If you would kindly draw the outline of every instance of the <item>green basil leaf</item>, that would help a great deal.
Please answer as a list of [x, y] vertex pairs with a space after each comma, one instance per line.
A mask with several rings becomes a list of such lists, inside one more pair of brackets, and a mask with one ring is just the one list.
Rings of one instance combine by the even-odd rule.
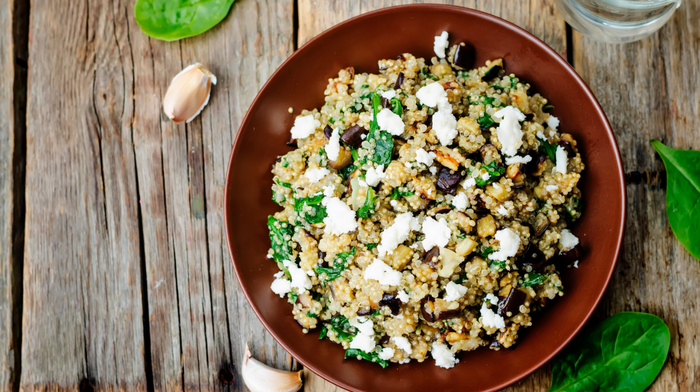
[[151, 37], [167, 41], [172, 41], [201, 34], [221, 22], [228, 13], [235, 0], [136, 0], [134, 10], [136, 21], [143, 32]]
[[[321, 203], [324, 195], [321, 193], [313, 196], [294, 200], [294, 209], [299, 215], [302, 218], [307, 222], [311, 224], [321, 223], [327, 215], [326, 208]], [[307, 212], [306, 206], [310, 207]]]
[[378, 243], [368, 243], [366, 244], [365, 245], [368, 250], [370, 250], [376, 248], [378, 245]]
[[391, 134], [385, 131], [381, 131], [379, 138], [374, 139], [376, 143], [375, 151], [372, 157], [372, 161], [380, 165], [384, 165], [385, 169], [391, 163], [394, 145], [393, 140]]
[[359, 208], [357, 212], [357, 216], [361, 218], [369, 218], [375, 211], [375, 201], [374, 192], [372, 188], [368, 188], [366, 193], [366, 197], [364, 205], [360, 208]]
[[533, 272], [531, 272], [527, 274], [527, 278], [522, 282], [521, 287], [529, 287], [539, 285], [544, 283], [548, 280], [548, 276]]
[[672, 229], [676, 237], [683, 245], [696, 259], [700, 260], [700, 151], [678, 150], [665, 146], [660, 142], [653, 139], [652, 144], [663, 160], [667, 173], [667, 186], [666, 205], [668, 218]]
[[350, 348], [351, 349], [347, 349], [344, 357], [345, 359], [352, 358], [359, 358], [373, 362], [377, 363], [385, 368], [390, 364], [386, 360], [380, 359], [377, 352], [368, 353], [358, 349], [354, 349]]
[[617, 391], [642, 392], [653, 383], [666, 360], [670, 344], [670, 332], [665, 323], [657, 317], [648, 313], [618, 313], [604, 321], [588, 333], [580, 337], [554, 360], [552, 382], [549, 392]]

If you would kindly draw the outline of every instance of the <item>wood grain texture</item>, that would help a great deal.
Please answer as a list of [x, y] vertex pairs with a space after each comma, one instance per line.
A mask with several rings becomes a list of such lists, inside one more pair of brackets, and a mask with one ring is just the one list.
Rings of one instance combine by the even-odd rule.
[[[431, 3], [449, 4], [474, 8], [503, 18], [529, 31], [541, 39], [564, 57], [566, 57], [566, 34], [565, 23], [556, 10], [551, 0], [543, 1], [539, 0], [521, 1], [516, 2], [503, 0], [495, 1], [461, 0], [447, 1], [427, 1]], [[324, 30], [346, 19], [366, 12], [385, 7], [396, 5], [423, 2], [404, 0], [369, 0], [348, 2], [339, 0], [329, 1], [299, 0], [299, 27], [298, 40], [300, 45], [306, 42]], [[509, 391], [537, 392], [547, 390], [549, 386], [551, 366], [548, 364], [527, 378], [511, 387], [505, 390]], [[329, 392], [343, 390], [326, 381], [307, 370], [305, 376], [307, 380], [305, 390]]]
[[13, 266], [12, 257], [12, 223], [13, 200], [13, 175], [12, 160], [14, 148], [13, 84], [14, 80], [14, 57], [12, 39], [13, 2], [9, 0], [0, 0], [0, 118], [4, 119], [0, 123], [0, 390], [10, 390], [12, 386], [14, 366], [13, 328], [12, 287]]
[[30, 56], [27, 113], [27, 160], [23, 335], [21, 388], [27, 390], [76, 389], [82, 379], [90, 379], [95, 386], [107, 390], [145, 390], [144, 342], [140, 282], [140, 250], [133, 148], [131, 133], [131, 94], [123, 67], [125, 36], [117, 36], [113, 4], [101, 1], [72, 3], [70, 7], [51, 1], [33, 1], [29, 50]]
[[[650, 139], [657, 139], [674, 148], [700, 150], [700, 93], [696, 87], [700, 85], [700, 26], [696, 23], [700, 13], [700, 2], [688, 1], [683, 3], [669, 23], [649, 38], [628, 45], [612, 45], [597, 43], [579, 34], [574, 33], [574, 52], [575, 66], [594, 92], [606, 113], [616, 134], [626, 171], [663, 171], [663, 164], [650, 144]], [[668, 325], [672, 334], [670, 357], [660, 375], [649, 391], [700, 391], [700, 320], [697, 316], [700, 289], [696, 283], [700, 278], [700, 262], [692, 257], [674, 237], [666, 216], [664, 183], [628, 185], [628, 212], [622, 255], [603, 304], [598, 310], [599, 317], [623, 311], [641, 311], [659, 315]]]

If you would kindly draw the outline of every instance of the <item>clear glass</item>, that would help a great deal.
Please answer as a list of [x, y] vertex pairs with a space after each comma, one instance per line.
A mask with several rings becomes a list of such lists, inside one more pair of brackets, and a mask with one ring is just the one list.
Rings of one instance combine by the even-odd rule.
[[635, 41], [644, 38], [661, 28], [670, 18], [680, 5], [682, 0], [555, 0], [559, 10], [570, 25], [578, 31], [600, 41], [611, 43], [622, 43]]

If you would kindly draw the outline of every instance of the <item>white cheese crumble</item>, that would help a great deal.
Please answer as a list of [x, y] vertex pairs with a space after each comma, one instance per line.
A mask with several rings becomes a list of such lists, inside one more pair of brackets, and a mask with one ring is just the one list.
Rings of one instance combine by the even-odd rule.
[[274, 293], [279, 295], [280, 297], [284, 297], [284, 295], [291, 291], [291, 282], [285, 279], [282, 279], [278, 278], [273, 281], [271, 285], [271, 289]]
[[284, 271], [279, 271], [273, 275], [276, 278], [280, 278], [284, 276]]
[[438, 169], [436, 168], [438, 167], [433, 166], [429, 168], [430, 173], [434, 175], [436, 175]]
[[406, 337], [400, 336], [395, 336], [390, 338], [390, 342], [393, 342], [396, 346], [397, 348], [402, 350], [406, 353], [410, 355], [412, 352], [412, 348], [410, 342]]
[[464, 211], [467, 207], [468, 203], [468, 199], [465, 193], [464, 192], [460, 192], [452, 199], [452, 203], [455, 208], [459, 211]]
[[451, 350], [448, 347], [448, 346], [442, 343], [433, 343], [431, 350], [431, 354], [435, 361], [435, 365], [441, 367], [448, 369], [454, 367], [455, 364], [459, 362], [455, 357]]
[[378, 354], [379, 358], [383, 360], [387, 360], [391, 359], [394, 355], [395, 351], [393, 348], [388, 347], [384, 347], [380, 353]]
[[467, 291], [467, 287], [464, 286], [451, 281], [445, 287], [446, 293], [444, 299], [446, 301], [455, 301], [461, 298], [465, 295]]
[[522, 163], [524, 164], [530, 162], [533, 158], [528, 155], [523, 157], [521, 156], [505, 157], [505, 161], [507, 165], [518, 163]]
[[515, 256], [520, 246], [520, 238], [514, 231], [508, 228], [497, 231], [494, 237], [499, 242], [500, 246], [499, 250], [489, 255], [489, 260], [506, 261], [510, 257]]
[[366, 175], [366, 182], [368, 185], [373, 187], [378, 185], [380, 181], [387, 175], [383, 172], [384, 168], [384, 165], [378, 165], [376, 168], [372, 167], [367, 170]]
[[476, 180], [473, 178], [467, 178], [466, 180], [462, 182], [462, 187], [466, 189], [471, 187], [475, 187], [476, 185]]
[[416, 97], [419, 99], [421, 104], [428, 106], [432, 108], [436, 107], [440, 103], [447, 103], [447, 95], [443, 87], [440, 83], [435, 82], [420, 88], [416, 93]]
[[420, 226], [417, 219], [410, 212], [406, 212], [397, 215], [391, 226], [384, 230], [381, 234], [381, 241], [377, 248], [379, 255], [383, 256], [387, 254], [391, 254], [396, 247], [408, 239], [411, 230], [419, 230]]
[[387, 131], [391, 134], [396, 136], [401, 135], [404, 131], [404, 124], [401, 117], [387, 108], [383, 108], [377, 115], [377, 122], [381, 130]]
[[350, 320], [349, 324], [353, 326], [358, 330], [358, 334], [352, 340], [349, 347], [354, 349], [358, 349], [368, 353], [373, 351], [375, 349], [376, 345], [374, 337], [374, 328], [373, 330], [374, 323], [370, 320], [364, 317], [357, 317]]
[[436, 135], [443, 146], [447, 146], [451, 144], [454, 138], [457, 136], [458, 132], [456, 129], [457, 121], [452, 112], [452, 105], [447, 105], [446, 109], [440, 106], [438, 111], [432, 116], [432, 129], [435, 130]]
[[304, 175], [310, 182], [312, 184], [317, 182], [323, 178], [331, 172], [328, 169], [324, 168], [317, 168], [315, 169], [311, 169], [306, 171]]
[[402, 275], [400, 272], [395, 270], [379, 259], [374, 259], [374, 261], [365, 269], [364, 274], [365, 281], [370, 279], [377, 280], [381, 285], [395, 286], [399, 285]]
[[503, 216], [507, 216], [508, 214], [508, 212], [506, 208], [502, 205], [501, 205], [497, 208], [497, 212]]
[[333, 197], [335, 189], [335, 186], [333, 185], [329, 185], [323, 188], [323, 193], [326, 198], [330, 198]]
[[567, 169], [568, 159], [566, 151], [562, 146], [557, 146], [556, 153], [556, 165], [554, 171], [558, 172], [562, 174], [567, 174]]
[[574, 268], [579, 268], [579, 260], [576, 260], [573, 265]]
[[358, 178], [358, 184], [362, 187], [366, 188], [369, 187], [369, 186], [366, 181], [361, 178]]
[[322, 203], [326, 208], [327, 215], [322, 222], [325, 224], [324, 232], [335, 235], [339, 235], [353, 231], [357, 228], [356, 216], [354, 211], [337, 197], [327, 197], [322, 200]]
[[543, 131], [537, 131], [536, 133], [536, 137], [542, 140], [547, 140], [547, 139], [543, 133], [541, 132]]
[[299, 289], [299, 293], [302, 293], [312, 288], [312, 284], [306, 272], [293, 263], [288, 260], [284, 260], [282, 264], [286, 267], [290, 274], [292, 279], [291, 282], [291, 287]]
[[487, 181], [489, 180], [491, 176], [489, 176], [491, 175], [487, 172], [482, 175], [481, 176], [482, 180]]
[[562, 251], [566, 251], [574, 247], [579, 244], [579, 240], [569, 229], [564, 229], [560, 234], [560, 241], [559, 241], [562, 246]]
[[495, 295], [491, 294], [487, 294], [484, 302], [481, 307], [482, 324], [487, 327], [498, 328], [498, 329], [505, 328], [505, 322], [502, 316], [500, 316], [488, 307], [487, 300], [492, 305], [496, 306], [498, 303], [498, 299]]
[[425, 235], [425, 239], [422, 241], [423, 249], [427, 251], [431, 249], [435, 246], [441, 247], [445, 247], [449, 241], [451, 235], [451, 231], [444, 217], [437, 221], [431, 217], [427, 217], [423, 223], [422, 230]]
[[336, 127], [333, 131], [331, 136], [325, 148], [328, 159], [333, 161], [337, 160], [339, 155], [340, 149], [340, 140], [339, 131]]
[[443, 31], [439, 36], [434, 36], [434, 51], [436, 55], [440, 58], [446, 58], [445, 51], [449, 45], [448, 38], [449, 36], [447, 31]]
[[497, 128], [497, 135], [498, 139], [502, 145], [501, 151], [508, 156], [512, 156], [516, 155], [518, 150], [523, 143], [522, 139], [523, 135], [519, 121], [525, 120], [525, 115], [518, 109], [512, 106], [508, 106], [492, 114], [493, 117], [501, 120]]
[[409, 299], [409, 297], [407, 293], [405, 291], [401, 290], [396, 295], [399, 300], [404, 303], [408, 303]]
[[303, 139], [311, 135], [321, 125], [320, 121], [314, 118], [313, 114], [309, 114], [304, 116], [299, 116], [294, 120], [294, 125], [291, 129], [291, 134], [292, 138], [297, 139]]
[[556, 117], [552, 115], [550, 115], [546, 120], [545, 122], [547, 123], [548, 127], [555, 131], [556, 131], [560, 123], [559, 119]]
[[560, 188], [556, 185], [548, 185], [544, 188], [549, 192], [553, 192], [559, 189]]
[[416, 161], [425, 165], [428, 167], [432, 166], [433, 163], [436, 156], [437, 155], [433, 152], [428, 152], [422, 148], [416, 150]]
[[389, 90], [381, 94], [382, 97], [390, 100], [391, 99], [395, 97], [396, 97], [396, 92], [393, 90]]

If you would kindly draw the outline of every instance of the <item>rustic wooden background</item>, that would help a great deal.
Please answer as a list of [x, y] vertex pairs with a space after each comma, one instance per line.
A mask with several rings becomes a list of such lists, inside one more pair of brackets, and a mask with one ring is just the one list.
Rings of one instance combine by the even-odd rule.
[[[300, 366], [266, 333], [239, 291], [225, 245], [222, 210], [225, 170], [233, 138], [250, 102], [271, 73], [298, 47], [333, 24], [371, 10], [412, 1], [237, 0], [225, 21], [204, 35], [168, 44], [142, 35], [133, 17], [133, 0], [87, 0], [79, 2], [40, 0], [0, 0], [0, 390], [139, 390], [143, 391], [198, 390], [246, 390], [238, 374], [245, 342], [249, 342], [256, 357], [280, 368], [295, 369]], [[700, 148], [700, 0], [686, 0], [670, 22], [656, 34], [632, 45], [600, 45], [568, 28], [550, 0], [467, 0], [443, 2], [476, 8], [507, 19], [537, 35], [569, 61], [592, 88], [613, 125], [629, 177], [627, 229], [620, 263], [596, 318], [626, 310], [651, 312], [665, 319], [672, 332], [671, 356], [651, 391], [700, 391], [700, 319], [698, 309], [700, 266], [673, 237], [665, 215], [663, 166], [648, 141], [655, 137], [677, 148]], [[195, 60], [207, 64], [219, 79], [208, 108], [190, 125], [173, 125], [161, 112], [160, 102], [172, 75]], [[547, 365], [507, 391], [547, 391], [550, 369]], [[331, 391], [339, 389], [307, 371], [305, 391]], [[236, 380], [228, 385], [221, 380], [233, 376]]]

